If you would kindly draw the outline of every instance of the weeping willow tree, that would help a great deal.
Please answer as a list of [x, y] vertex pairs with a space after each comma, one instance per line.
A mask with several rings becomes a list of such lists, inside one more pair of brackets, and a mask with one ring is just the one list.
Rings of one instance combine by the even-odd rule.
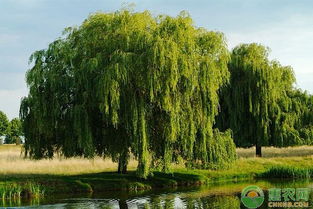
[[298, 110], [300, 116], [300, 120], [296, 121], [298, 122], [295, 126], [298, 131], [300, 136], [303, 141], [302, 145], [303, 144], [308, 145], [313, 145], [313, 95], [309, 94], [310, 93], [299, 91], [300, 90], [296, 91], [295, 96], [296, 94], [298, 98], [297, 102], [301, 104], [301, 106]]
[[287, 97], [281, 98], [280, 103], [281, 111], [275, 115], [275, 122], [272, 127], [272, 138], [271, 145], [282, 147], [284, 146], [305, 145], [313, 145], [313, 96], [309, 94], [298, 89], [293, 90], [288, 92]]
[[93, 157], [97, 155], [111, 158], [119, 163], [119, 172], [126, 172], [128, 160], [131, 152], [138, 160], [138, 176], [147, 177], [157, 161], [161, 163], [163, 170], [169, 171], [171, 163], [177, 155], [190, 162], [197, 162], [203, 167], [213, 164], [220, 164], [233, 161], [235, 157], [234, 145], [230, 133], [221, 133], [217, 130], [213, 131], [213, 127], [218, 110], [218, 90], [230, 80], [227, 65], [230, 57], [223, 34], [195, 27], [189, 15], [183, 12], [177, 17], [162, 16], [154, 17], [148, 12], [136, 13], [125, 10], [112, 13], [97, 13], [92, 15], [78, 27], [66, 29], [63, 36], [50, 44], [47, 49], [35, 52], [29, 60], [34, 65], [27, 73], [27, 82], [30, 94], [22, 101], [20, 115], [23, 121], [25, 134], [25, 154], [35, 158], [53, 157], [56, 151], [67, 157], [76, 156]]
[[234, 138], [236, 145], [246, 147], [256, 145], [256, 156], [262, 156], [261, 147], [265, 145], [277, 145], [279, 139], [273, 135], [281, 133], [281, 116], [283, 112], [282, 103], [287, 102], [288, 95], [293, 89], [292, 85], [295, 81], [293, 70], [289, 67], [282, 66], [276, 61], [270, 61], [268, 58], [269, 49], [261, 45], [252, 43], [254, 44], [242, 44], [233, 49], [229, 66], [231, 74], [230, 84], [222, 92], [222, 112], [219, 117], [218, 121], [218, 125], [221, 129], [230, 128], [233, 130]]

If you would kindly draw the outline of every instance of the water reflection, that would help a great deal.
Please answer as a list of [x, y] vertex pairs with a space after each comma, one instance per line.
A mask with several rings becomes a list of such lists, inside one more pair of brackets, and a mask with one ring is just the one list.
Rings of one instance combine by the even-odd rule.
[[[257, 185], [265, 191], [269, 188], [278, 187], [291, 187], [295, 188], [302, 187], [312, 187], [312, 182], [306, 181], [278, 181], [274, 182], [264, 181], [246, 181], [246, 182], [218, 184], [200, 188], [188, 189], [177, 191], [160, 191], [157, 193], [136, 194], [122, 193], [108, 193], [95, 196], [87, 196], [83, 198], [79, 197], [56, 197], [53, 199], [39, 200], [33, 202], [5, 203], [1, 206], [17, 206], [29, 208], [60, 209], [74, 209], [78, 208], [87, 209], [95, 208], [108, 209], [170, 209], [191, 209], [195, 208], [200, 209], [235, 209], [246, 208], [241, 204], [240, 197], [240, 191], [248, 185]], [[268, 208], [266, 200], [260, 208]], [[312, 193], [311, 195], [310, 201], [313, 199]], [[310, 205], [313, 205], [313, 203], [311, 201]]]
[[180, 194], [171, 195], [171, 198], [164, 196], [146, 197], [128, 200], [89, 199], [84, 198], [78, 199], [67, 199], [65, 203], [50, 204], [37, 206], [32, 206], [28, 207], [28, 208], [63, 209], [74, 209], [78, 208], [85, 209], [97, 208], [106, 209], [135, 209], [139, 208], [146, 209], [184, 209], [182, 208], [191, 209], [197, 208], [212, 209], [235, 209], [240, 208], [240, 201], [239, 197], [235, 196], [215, 196], [204, 198], [199, 198], [195, 199], [189, 198], [183, 198], [178, 195]]

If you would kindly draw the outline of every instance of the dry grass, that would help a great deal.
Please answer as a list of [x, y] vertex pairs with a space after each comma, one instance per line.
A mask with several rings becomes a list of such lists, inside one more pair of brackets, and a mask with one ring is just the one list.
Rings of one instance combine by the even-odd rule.
[[[0, 145], [0, 175], [25, 174], [44, 174], [67, 175], [72, 175], [86, 173], [93, 173], [107, 171], [117, 171], [117, 163], [112, 162], [110, 159], [105, 159], [98, 157], [92, 160], [80, 158], [70, 158], [66, 159], [59, 157], [57, 157], [51, 160], [46, 159], [42, 160], [32, 160], [23, 158], [21, 151], [21, 146], [11, 145]], [[295, 160], [300, 163], [304, 160], [298, 157], [309, 156], [313, 159], [313, 146], [302, 146], [300, 147], [292, 147], [282, 148], [266, 147], [262, 148], [264, 159], [255, 159], [255, 148], [251, 148], [245, 149], [241, 148], [237, 148], [238, 157], [242, 159], [236, 162], [246, 165], [250, 162], [254, 164], [258, 162], [261, 164], [267, 164], [267, 160], [275, 163], [284, 162], [287, 160]], [[129, 170], [135, 170], [137, 166], [137, 162], [135, 160], [131, 160], [129, 166]], [[176, 165], [172, 168], [179, 169], [183, 167], [180, 165]]]
[[[59, 157], [57, 157], [51, 160], [46, 159], [42, 160], [32, 160], [23, 158], [21, 151], [21, 146], [11, 145], [0, 145], [0, 174], [5, 174], [9, 175], [14, 174], [44, 174], [67, 175], [72, 175], [86, 173], [91, 173], [107, 171], [117, 171], [117, 163], [112, 162], [110, 159], [105, 159], [98, 157], [92, 160], [88, 159], [78, 158], [79, 157], [66, 159]], [[132, 170], [137, 167], [137, 161], [131, 160], [129, 165], [129, 169]]]
[[[264, 158], [284, 157], [293, 157], [308, 156], [313, 155], [313, 146], [299, 146], [297, 147], [287, 147], [283, 148], [267, 147], [263, 147], [262, 150], [262, 154]], [[239, 158], [248, 158], [255, 157], [255, 147], [251, 147], [253, 148], [237, 148], [237, 154]]]

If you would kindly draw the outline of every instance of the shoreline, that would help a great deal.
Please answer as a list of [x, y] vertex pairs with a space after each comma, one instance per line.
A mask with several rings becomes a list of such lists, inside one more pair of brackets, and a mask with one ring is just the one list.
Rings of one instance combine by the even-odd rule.
[[[311, 179], [313, 176], [313, 170], [309, 163], [307, 167], [297, 167], [291, 168], [287, 161], [292, 160], [300, 166], [307, 160], [313, 161], [313, 157], [302, 157], [294, 159], [285, 158], [286, 162], [277, 164], [276, 161], [267, 164], [263, 161], [273, 161], [273, 159], [255, 159], [254, 167], [258, 168], [250, 172], [245, 171], [251, 169], [251, 165], [248, 164], [244, 167], [239, 168], [235, 165], [229, 169], [212, 171], [213, 170], [197, 170], [177, 169], [170, 173], [154, 172], [152, 176], [146, 179], [137, 178], [135, 171], [130, 171], [126, 174], [119, 174], [115, 172], [107, 172], [72, 175], [21, 174], [3, 175], [0, 176], [0, 187], [4, 185], [20, 185], [23, 189], [23, 185], [37, 185], [46, 196], [61, 194], [94, 194], [106, 192], [122, 192], [133, 193], [152, 192], [156, 190], [170, 189], [174, 190], [182, 188], [191, 188], [213, 184], [251, 180], [289, 179]], [[29, 199], [34, 196], [28, 195]], [[247, 162], [247, 159], [242, 160]], [[24, 198], [23, 194], [21, 197]]]
[[[235, 182], [247, 180], [279, 178], [300, 179], [309, 179], [313, 178], [313, 147], [305, 147], [285, 148], [281, 149], [268, 147], [264, 149], [266, 157], [262, 158], [251, 157], [254, 151], [253, 149], [247, 149], [237, 148], [238, 159], [228, 168], [217, 170], [186, 169], [182, 164], [173, 164], [171, 173], [154, 172], [154, 175], [145, 180], [136, 177], [135, 173], [136, 161], [131, 161], [128, 174], [118, 174], [115, 170], [117, 165], [107, 160], [98, 158], [92, 161], [80, 158], [74, 159], [60, 159], [33, 161], [26, 159], [21, 156], [21, 146], [11, 145], [0, 146], [1, 161], [2, 169], [0, 172], [0, 198], [3, 198], [3, 191], [7, 195], [6, 189], [11, 189], [11, 192], [17, 192], [17, 196], [32, 198], [43, 192], [48, 196], [62, 193], [75, 194], [95, 194], [105, 192], [117, 192], [140, 193], [163, 189], [168, 190], [174, 190], [182, 188], [189, 188], [226, 182]], [[15, 185], [16, 188], [11, 188], [6, 185]]]

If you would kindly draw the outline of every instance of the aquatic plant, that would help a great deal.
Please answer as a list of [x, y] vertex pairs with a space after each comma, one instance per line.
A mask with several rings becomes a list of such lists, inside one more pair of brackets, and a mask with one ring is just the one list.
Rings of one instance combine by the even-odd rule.
[[44, 189], [39, 185], [35, 183], [29, 182], [25, 183], [20, 183], [22, 184], [14, 183], [4, 183], [0, 185], [0, 198], [4, 200], [5, 199], [18, 199], [22, 197], [39, 197], [44, 195]]

